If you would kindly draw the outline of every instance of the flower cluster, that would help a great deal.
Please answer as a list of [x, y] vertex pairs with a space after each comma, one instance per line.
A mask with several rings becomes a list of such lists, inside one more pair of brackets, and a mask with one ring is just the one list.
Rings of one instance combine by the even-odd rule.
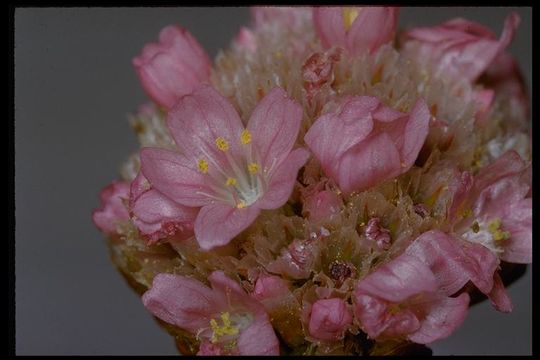
[[507, 263], [527, 264], [532, 261], [531, 147], [528, 102], [523, 78], [516, 63], [506, 50], [520, 22], [516, 13], [509, 14], [499, 39], [486, 27], [460, 18], [432, 27], [420, 27], [397, 33], [398, 9], [394, 7], [254, 7], [251, 26], [242, 28], [228, 50], [221, 51], [213, 63], [197, 40], [179, 25], [163, 28], [156, 43], [147, 44], [133, 62], [138, 77], [153, 103], [145, 104], [130, 120], [143, 148], [122, 167], [122, 179], [106, 187], [101, 194], [102, 207], [93, 213], [94, 224], [108, 236], [113, 261], [142, 296], [143, 305], [174, 335], [181, 353], [205, 355], [345, 354], [370, 355], [397, 353], [402, 346], [428, 344], [448, 336], [466, 319], [472, 290], [484, 293], [498, 311], [507, 312], [513, 310], [499, 271]]

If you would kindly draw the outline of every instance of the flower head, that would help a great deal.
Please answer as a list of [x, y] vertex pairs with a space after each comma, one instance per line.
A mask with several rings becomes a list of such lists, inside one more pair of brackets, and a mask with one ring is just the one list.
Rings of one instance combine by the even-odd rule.
[[304, 139], [306, 143], [320, 162], [325, 173], [340, 185], [341, 190], [345, 192], [362, 191], [383, 181], [397, 176], [409, 170], [415, 161], [428, 133], [430, 114], [426, 104], [423, 100], [418, 100], [409, 115], [392, 109], [384, 105], [376, 97], [362, 96], [348, 98], [336, 111], [325, 114], [318, 118], [306, 134]]
[[211, 289], [199, 282], [188, 277], [170, 274], [159, 274], [154, 278], [152, 286], [143, 296], [143, 303], [150, 312], [165, 322], [186, 330], [197, 336], [202, 342], [200, 350], [201, 355], [220, 354], [255, 355], [279, 355], [279, 343], [265, 311], [262, 305], [251, 297], [234, 281], [229, 278], [221, 271], [215, 271], [209, 277]]
[[201, 208], [195, 221], [195, 235], [200, 246], [206, 250], [226, 244], [252, 223], [262, 209], [273, 209], [282, 206], [291, 194], [298, 170], [307, 160], [309, 153], [301, 148], [293, 150], [302, 117], [302, 109], [297, 103], [287, 97], [283, 89], [275, 88], [256, 106], [246, 128], [230, 103], [210, 86], [203, 86], [193, 93], [181, 99], [168, 115], [168, 126], [181, 153], [155, 148], [146, 148], [141, 151], [142, 172], [154, 188], [172, 200], [182, 205]]
[[133, 59], [133, 63], [144, 89], [155, 102], [167, 109], [171, 108], [179, 98], [190, 93], [201, 83], [208, 81], [211, 69], [211, 64], [207, 54], [194, 37], [186, 30], [178, 26], [167, 26], [161, 30], [159, 37], [159, 43], [151, 43], [146, 45], [139, 56]]
[[319, 36], [324, 47], [329, 48], [335, 46], [339, 46], [347, 50], [353, 55], [358, 55], [365, 52], [373, 52], [381, 46], [393, 40], [395, 32], [399, 10], [397, 7], [314, 7], [313, 14], [315, 28]]

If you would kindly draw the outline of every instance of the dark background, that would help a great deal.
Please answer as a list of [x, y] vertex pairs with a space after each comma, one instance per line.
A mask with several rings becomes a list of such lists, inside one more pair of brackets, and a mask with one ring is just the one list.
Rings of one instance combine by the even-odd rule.
[[[16, 354], [117, 354], [121, 355], [176, 354], [172, 338], [157, 326], [136, 295], [124, 281], [109, 260], [104, 238], [91, 223], [91, 211], [98, 206], [98, 191], [117, 176], [119, 166], [137, 147], [136, 139], [127, 123], [126, 114], [147, 101], [131, 65], [131, 59], [139, 53], [145, 43], [156, 40], [160, 29], [169, 24], [178, 23], [190, 30], [213, 58], [219, 49], [227, 46], [241, 25], [249, 22], [248, 8], [18, 8], [15, 12], [15, 126], [16, 272]], [[525, 276], [509, 288], [515, 308], [511, 315], [497, 313], [487, 301], [472, 308], [464, 325], [449, 338], [431, 345], [435, 354], [532, 354], [532, 284], [530, 267]], [[510, 51], [519, 60], [531, 88], [532, 50], [532, 8], [423, 8], [402, 8], [399, 27], [433, 25], [458, 15], [490, 26], [499, 36], [506, 15], [513, 9], [521, 15], [522, 22]]]

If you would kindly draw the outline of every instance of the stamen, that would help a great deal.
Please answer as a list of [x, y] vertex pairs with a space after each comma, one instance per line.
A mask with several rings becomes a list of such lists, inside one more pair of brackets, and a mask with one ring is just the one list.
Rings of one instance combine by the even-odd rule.
[[359, 15], [360, 9], [359, 9], [347, 7], [342, 10], [342, 13], [344, 26], [347, 32], [349, 30], [357, 17]]
[[251, 141], [251, 133], [249, 132], [250, 131], [246, 129], [242, 131], [240, 138], [241, 143], [244, 145], [246, 145], [250, 143]]
[[201, 173], [207, 173], [208, 171], [208, 162], [206, 160], [202, 159], [201, 158], [198, 162], [198, 168]]
[[246, 207], [246, 203], [243, 201], [239, 201], [241, 202], [238, 202], [236, 206], [238, 209], [242, 209]]
[[498, 241], [505, 240], [509, 238], [510, 236], [510, 232], [501, 230], [501, 220], [497, 218], [488, 222], [487, 227], [488, 231], [492, 234], [493, 238], [493, 240]]
[[257, 163], [253, 162], [248, 164], [248, 171], [252, 174], [256, 174], [259, 170], [259, 165]]
[[210, 325], [213, 332], [210, 342], [214, 343], [218, 342], [220, 337], [227, 335], [238, 335], [239, 331], [238, 327], [232, 325], [230, 318], [230, 314], [227, 312], [225, 312], [220, 315], [220, 317], [223, 325], [220, 326], [215, 319], [210, 319]]
[[237, 184], [237, 180], [235, 178], [231, 177], [229, 177], [226, 182], [226, 186], [235, 186]]
[[219, 150], [224, 151], [222, 152], [228, 151], [229, 147], [229, 143], [222, 137], [218, 137], [217, 139], [216, 137], [215, 143]]

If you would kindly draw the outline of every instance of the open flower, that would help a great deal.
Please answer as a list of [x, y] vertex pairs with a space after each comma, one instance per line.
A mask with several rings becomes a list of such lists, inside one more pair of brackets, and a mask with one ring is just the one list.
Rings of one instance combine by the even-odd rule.
[[495, 253], [504, 261], [515, 263], [530, 263], [532, 259], [532, 199], [529, 194], [531, 187], [529, 175], [530, 167], [526, 165], [517, 152], [511, 150], [505, 153], [498, 159], [480, 170], [474, 179], [474, 185], [470, 192], [468, 201], [472, 208], [472, 215], [456, 226], [456, 230], [463, 239], [483, 245]]
[[312, 305], [309, 323], [309, 332], [311, 336], [318, 339], [328, 341], [335, 341], [343, 338], [345, 332], [352, 323], [352, 314], [346, 302], [338, 298], [331, 298], [318, 300]]
[[117, 233], [117, 221], [129, 220], [129, 213], [123, 201], [129, 199], [129, 183], [125, 182], [114, 181], [102, 190], [100, 194], [101, 208], [94, 210], [92, 217], [94, 224], [103, 232], [110, 235]]
[[454, 294], [470, 281], [491, 300], [493, 307], [502, 312], [512, 312], [512, 303], [507, 294], [498, 272], [500, 262], [496, 255], [486, 247], [476, 243], [466, 241], [458, 237], [446, 234], [438, 230], [432, 230], [422, 234], [407, 248], [406, 254], [416, 257], [430, 268], [434, 273], [440, 290], [448, 295]]
[[142, 173], [139, 173], [132, 183], [130, 189], [130, 206], [133, 216], [133, 222], [140, 232], [149, 239], [149, 244], [152, 244], [165, 237], [176, 235], [178, 239], [185, 239], [193, 235], [193, 224], [197, 214], [197, 209], [181, 205], [172, 201], [158, 191], [152, 188]]
[[503, 31], [499, 41], [489, 29], [479, 24], [460, 18], [453, 19], [435, 27], [422, 27], [409, 30], [405, 35], [407, 42], [403, 45], [407, 52], [408, 41], [413, 40], [420, 43], [419, 48], [411, 49], [411, 55], [420, 61], [429, 61], [435, 74], [439, 75], [444, 74], [451, 77], [464, 78], [470, 81], [474, 81], [483, 73], [499, 54], [503, 52], [512, 40], [515, 31], [520, 21], [519, 14], [511, 13], [506, 19]]
[[274, 209], [283, 205], [291, 194], [297, 173], [309, 157], [309, 152], [301, 148], [293, 150], [302, 117], [302, 107], [287, 97], [285, 92], [279, 88], [272, 89], [257, 106], [251, 116], [246, 128], [230, 103], [212, 87], [203, 86], [191, 94], [181, 99], [168, 115], [167, 124], [181, 153], [155, 148], [146, 148], [141, 151], [142, 172], [154, 188], [172, 200], [182, 205], [201, 208], [195, 221], [194, 230], [199, 245], [206, 250], [226, 244], [251, 224], [262, 209]]
[[314, 7], [313, 14], [314, 25], [324, 47], [329, 48], [335, 46], [339, 46], [346, 49], [351, 55], [358, 55], [365, 52], [373, 52], [381, 46], [393, 40], [395, 32], [399, 10], [397, 7]]
[[372, 338], [390, 338], [403, 337], [417, 343], [426, 344], [449, 336], [463, 321], [467, 312], [469, 300], [469, 296], [465, 293], [453, 298], [440, 291], [436, 278], [429, 268], [423, 262], [412, 256], [404, 254], [379, 268], [358, 282], [354, 295], [354, 313], [366, 333]]
[[320, 162], [326, 175], [336, 181], [344, 192], [362, 191], [379, 183], [397, 176], [409, 170], [415, 161], [428, 133], [430, 116], [426, 103], [421, 99], [416, 102], [410, 114], [403, 113], [392, 109], [382, 104], [377, 98], [368, 96], [358, 96], [347, 99], [336, 111], [325, 114], [318, 118], [303, 139]]
[[167, 109], [171, 108], [179, 98], [192, 92], [199, 84], [208, 80], [211, 72], [211, 63], [209, 57], [194, 37], [186, 30], [178, 26], [167, 26], [160, 31], [159, 38], [159, 43], [151, 43], [146, 45], [139, 56], [133, 59], [133, 63], [144, 89], [155, 102]]
[[145, 307], [154, 315], [164, 321], [186, 330], [197, 336], [201, 341], [199, 355], [223, 354], [250, 355], [279, 355], [279, 342], [270, 323], [267, 315], [262, 305], [250, 296], [234, 281], [229, 278], [221, 271], [215, 271], [208, 278], [211, 285], [211, 289], [196, 280], [183, 276], [168, 274], [159, 274], [154, 278], [152, 286], [142, 297]]

